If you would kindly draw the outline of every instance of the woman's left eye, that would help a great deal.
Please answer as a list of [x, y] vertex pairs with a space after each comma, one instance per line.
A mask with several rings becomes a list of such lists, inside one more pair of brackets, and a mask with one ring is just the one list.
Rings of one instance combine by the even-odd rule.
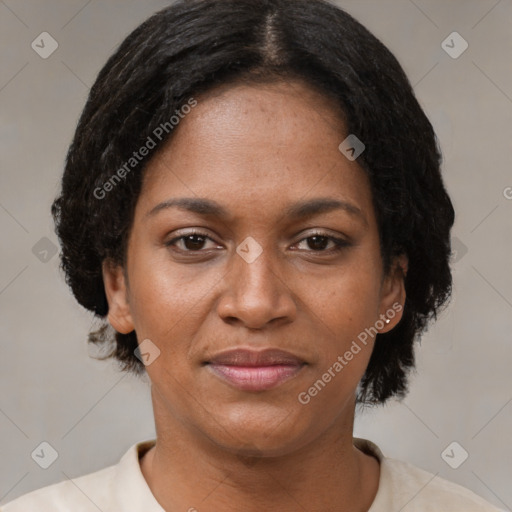
[[[315, 252], [331, 252], [335, 251], [340, 250], [344, 247], [348, 247], [349, 243], [342, 239], [328, 235], [324, 234], [313, 234], [301, 240], [297, 245], [304, 243], [309, 247], [305, 250], [311, 250]], [[327, 247], [330, 242], [333, 244], [331, 247], [326, 250]]]

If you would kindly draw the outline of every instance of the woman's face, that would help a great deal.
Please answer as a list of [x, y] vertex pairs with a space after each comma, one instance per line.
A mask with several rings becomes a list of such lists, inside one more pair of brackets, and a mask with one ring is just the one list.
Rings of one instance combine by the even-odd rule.
[[[331, 432], [352, 429], [356, 388], [368, 364], [374, 340], [365, 330], [379, 325], [379, 332], [391, 330], [401, 318], [391, 307], [406, 300], [400, 271], [383, 276], [377, 225], [368, 178], [356, 162], [348, 159], [337, 148], [347, 135], [333, 104], [303, 84], [296, 82], [265, 85], [225, 87], [198, 99], [198, 105], [180, 121], [172, 139], [147, 166], [129, 238], [126, 270], [104, 265], [105, 284], [110, 307], [109, 320], [120, 333], [136, 332], [147, 358], [147, 371], [152, 383], [156, 423], [178, 425], [195, 436], [205, 436], [228, 451], [288, 454]], [[382, 315], [391, 310], [395, 316], [383, 328]], [[231, 349], [246, 349], [260, 354], [241, 353], [225, 355]], [[277, 353], [261, 353], [267, 349], [286, 351], [288, 356]]]

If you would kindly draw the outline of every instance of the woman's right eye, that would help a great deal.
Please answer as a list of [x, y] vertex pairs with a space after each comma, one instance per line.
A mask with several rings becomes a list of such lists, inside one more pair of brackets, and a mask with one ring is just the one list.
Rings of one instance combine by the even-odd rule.
[[[169, 241], [164, 244], [167, 246], [173, 246], [177, 248], [183, 252], [205, 252], [202, 250], [207, 240], [209, 240], [215, 244], [213, 240], [204, 233], [194, 232], [176, 237]], [[181, 242], [181, 248], [179, 245]]]

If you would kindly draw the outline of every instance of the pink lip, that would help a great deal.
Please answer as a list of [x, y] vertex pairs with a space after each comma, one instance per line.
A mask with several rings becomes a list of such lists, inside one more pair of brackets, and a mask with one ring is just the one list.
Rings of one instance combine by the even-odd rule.
[[305, 364], [303, 360], [288, 352], [277, 349], [268, 349], [256, 351], [252, 349], [243, 349], [239, 348], [226, 351], [216, 355], [206, 362], [207, 366], [220, 378], [239, 389], [246, 391], [261, 391], [273, 388], [295, 376]]
[[286, 365], [282, 364], [267, 366], [236, 366], [211, 363], [207, 366], [218, 376], [240, 389], [246, 391], [261, 391], [273, 388], [291, 378], [299, 372], [303, 365]]

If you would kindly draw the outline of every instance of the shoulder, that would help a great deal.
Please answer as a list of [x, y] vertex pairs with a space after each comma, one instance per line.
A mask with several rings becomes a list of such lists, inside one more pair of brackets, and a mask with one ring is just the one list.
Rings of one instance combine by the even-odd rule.
[[126, 451], [117, 464], [112, 465], [95, 472], [44, 487], [26, 494], [0, 507], [0, 512], [87, 512], [131, 510], [144, 510], [148, 512], [164, 512], [153, 496], [143, 476], [139, 463], [140, 457], [151, 447], [155, 444], [156, 439], [149, 439], [134, 444]]
[[27, 512], [31, 511], [46, 512], [68, 512], [72, 510], [76, 512], [85, 512], [103, 510], [107, 510], [109, 503], [109, 497], [117, 466], [110, 466], [96, 472], [81, 476], [77, 478], [65, 480], [30, 492], [2, 506], [0, 512]]
[[406, 462], [385, 456], [376, 444], [368, 440], [360, 438], [354, 438], [354, 445], [366, 454], [376, 457], [380, 464], [380, 474], [379, 487], [373, 503], [368, 512], [386, 512], [390, 510], [402, 510], [406, 512], [503, 512], [470, 490], [458, 484], [454, 483]]
[[404, 511], [438, 512], [443, 509], [452, 512], [496, 512], [500, 510], [470, 490], [460, 485], [440, 477], [436, 474], [431, 473], [406, 462], [390, 458], [384, 458], [389, 477], [389, 484], [400, 506], [404, 507]]

